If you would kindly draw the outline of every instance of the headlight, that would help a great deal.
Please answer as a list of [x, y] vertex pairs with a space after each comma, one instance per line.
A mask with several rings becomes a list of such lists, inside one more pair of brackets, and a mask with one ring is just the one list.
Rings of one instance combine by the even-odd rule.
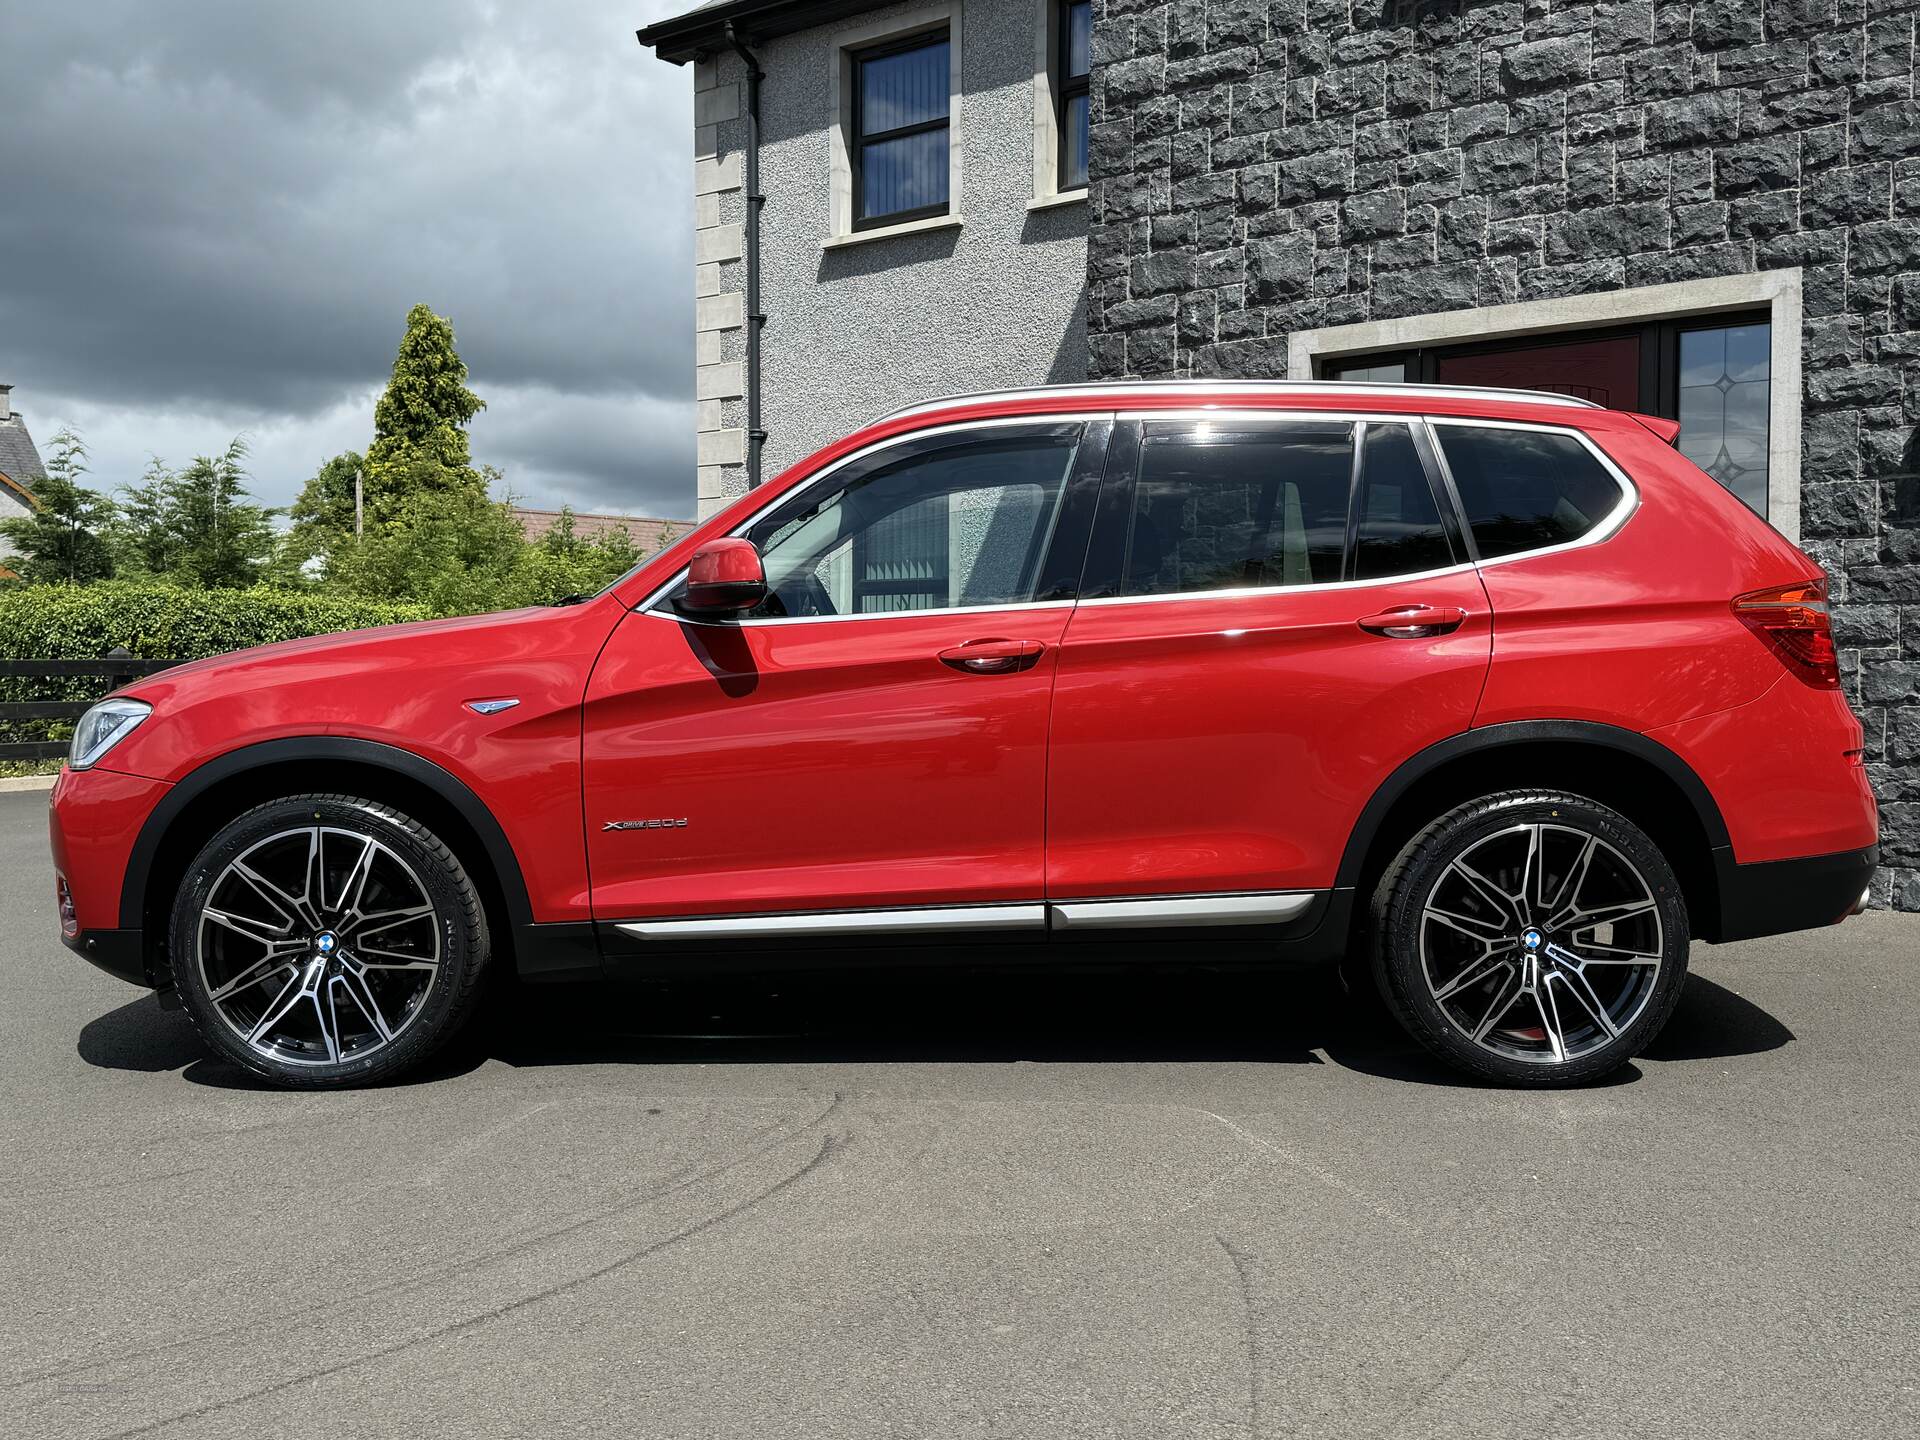
[[94, 765], [150, 715], [153, 707], [145, 702], [124, 698], [109, 698], [90, 708], [78, 723], [70, 748], [69, 765], [72, 770], [85, 770]]

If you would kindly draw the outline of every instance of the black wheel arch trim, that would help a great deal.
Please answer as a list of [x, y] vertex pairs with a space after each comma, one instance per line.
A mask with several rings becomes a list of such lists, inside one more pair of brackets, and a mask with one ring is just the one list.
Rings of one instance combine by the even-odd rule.
[[1369, 852], [1389, 811], [1420, 781], [1453, 761], [1502, 748], [1537, 742], [1571, 742], [1609, 749], [1649, 763], [1675, 784], [1688, 801], [1700, 823], [1711, 851], [1727, 850], [1731, 843], [1722, 813], [1707, 786], [1677, 754], [1641, 733], [1599, 722], [1564, 720], [1507, 722], [1468, 730], [1433, 744], [1402, 763], [1381, 783], [1356, 820], [1340, 863], [1335, 885], [1354, 888], [1360, 884]]
[[248, 772], [281, 764], [309, 762], [350, 762], [386, 770], [427, 787], [451, 807], [476, 835], [492, 867], [512, 926], [518, 933], [533, 926], [532, 912], [522, 872], [507, 837], [491, 811], [463, 781], [433, 761], [399, 747], [352, 737], [316, 736], [275, 739], [243, 747], [206, 762], [173, 785], [146, 819], [131, 851], [121, 899], [121, 927], [136, 932], [144, 926], [147, 891], [157, 854], [168, 832], [188, 807], [213, 787]]

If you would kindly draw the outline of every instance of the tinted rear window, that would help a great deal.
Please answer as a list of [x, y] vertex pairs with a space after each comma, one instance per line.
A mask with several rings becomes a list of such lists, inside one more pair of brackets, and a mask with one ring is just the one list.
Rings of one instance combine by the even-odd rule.
[[1435, 427], [1480, 556], [1484, 559], [1575, 541], [1590, 531], [1614, 509], [1621, 497], [1620, 486], [1585, 446], [1568, 434], [1441, 423]]
[[1167, 594], [1225, 588], [1293, 586], [1339, 581], [1344, 553], [1352, 463], [1353, 426], [1302, 423], [1249, 432], [1219, 433], [1204, 425], [1176, 433], [1150, 433], [1143, 444], [1127, 537], [1121, 591], [1125, 595]]

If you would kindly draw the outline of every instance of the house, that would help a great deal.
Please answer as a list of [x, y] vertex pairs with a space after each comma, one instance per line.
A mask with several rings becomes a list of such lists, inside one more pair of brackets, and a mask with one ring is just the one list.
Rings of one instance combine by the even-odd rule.
[[[1518, 0], [1093, 0], [1084, 23], [1058, 0], [868, 7], [827, 0], [719, 0], [640, 33], [662, 59], [695, 64], [703, 512], [746, 482], [738, 462], [756, 396], [740, 306], [766, 314], [758, 359], [767, 454], [782, 460], [898, 401], [969, 388], [1088, 376], [1314, 377], [1544, 387], [1680, 421], [1682, 450], [1829, 570], [1844, 672], [1883, 809], [1883, 879], [1900, 905], [1920, 909], [1920, 99], [1914, 0], [1825, 0], [1574, 3]], [[1002, 216], [1023, 185], [1034, 216], [1072, 216], [1072, 234], [1031, 245]], [[764, 193], [761, 266], [752, 266], [750, 191]], [[1087, 125], [1084, 205], [1076, 192], [1080, 116]], [[1085, 215], [1084, 274], [1069, 274]], [[950, 76], [937, 85], [942, 35]]]
[[687, 523], [646, 517], [569, 512], [513, 506], [511, 512], [528, 541], [538, 541], [559, 523], [563, 514], [571, 514], [574, 535], [581, 541], [589, 541], [623, 528], [642, 554], [655, 554], [687, 529]]
[[0, 384], [0, 520], [28, 515], [34, 507], [32, 488], [45, 474], [37, 449], [21, 415], [11, 408], [11, 384]]
[[1084, 379], [1087, 198], [1085, 160], [1090, 12], [1087, 0], [949, 0], [883, 7], [840, 0], [722, 0], [639, 32], [664, 60], [693, 64], [695, 123], [698, 499], [702, 516], [862, 421], [899, 405], [949, 391]]

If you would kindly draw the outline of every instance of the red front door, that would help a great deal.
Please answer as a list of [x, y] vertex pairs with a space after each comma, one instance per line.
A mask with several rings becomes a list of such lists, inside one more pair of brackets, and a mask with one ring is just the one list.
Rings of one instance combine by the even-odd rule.
[[596, 919], [928, 907], [1042, 898], [1048, 713], [1053, 675], [1072, 600], [1049, 598], [1067, 576], [1078, 579], [1105, 426], [1025, 421], [909, 436], [794, 491], [745, 531], [762, 553], [771, 592], [765, 604], [737, 622], [697, 622], [677, 616], [670, 595], [624, 620], [609, 642], [588, 685], [584, 737], [585, 818]]

